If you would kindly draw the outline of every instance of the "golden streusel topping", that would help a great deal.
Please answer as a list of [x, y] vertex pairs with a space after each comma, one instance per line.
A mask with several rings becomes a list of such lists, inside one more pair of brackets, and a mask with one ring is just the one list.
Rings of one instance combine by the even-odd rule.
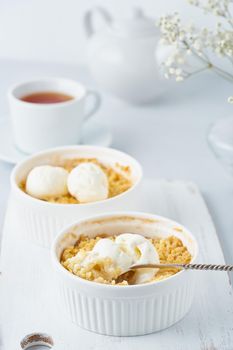
[[[61, 166], [69, 172], [74, 168], [80, 164], [85, 162], [90, 162], [95, 164], [99, 166], [105, 173], [108, 179], [109, 191], [108, 198], [114, 197], [128, 190], [132, 186], [132, 182], [130, 179], [130, 168], [127, 166], [123, 166], [119, 164], [115, 164], [115, 169], [108, 167], [104, 165], [99, 161], [95, 158], [78, 158], [74, 159], [68, 159], [58, 166]], [[62, 196], [54, 197], [50, 197], [45, 200], [53, 203], [70, 204], [77, 204], [80, 202], [69, 193]], [[26, 193], [26, 181], [22, 181], [19, 186]], [[115, 170], [119, 168], [119, 171]]]
[[[84, 267], [78, 264], [74, 258], [78, 252], [79, 253], [84, 256], [93, 249], [96, 243], [102, 238], [107, 236], [104, 234], [94, 238], [90, 238], [86, 236], [81, 236], [74, 246], [68, 247], [64, 250], [61, 256], [61, 263], [67, 270], [76, 275], [87, 280], [107, 284], [129, 285], [129, 281], [125, 280], [120, 283], [116, 283], [116, 280], [121, 272], [118, 268], [113, 269], [111, 258], [103, 258]], [[148, 238], [154, 246], [159, 256], [160, 263], [189, 263], [191, 260], [191, 255], [188, 250], [183, 244], [181, 240], [174, 236], [170, 236], [166, 238], [158, 238], [152, 239]], [[180, 271], [179, 269], [170, 268], [166, 269], [164, 268], [159, 270], [149, 282], [161, 280], [171, 276]], [[114, 240], [116, 236], [109, 237]]]

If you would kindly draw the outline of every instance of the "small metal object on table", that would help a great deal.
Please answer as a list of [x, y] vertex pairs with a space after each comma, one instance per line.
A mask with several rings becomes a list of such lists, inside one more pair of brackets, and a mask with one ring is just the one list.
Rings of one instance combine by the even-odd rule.
[[52, 348], [54, 344], [52, 337], [47, 334], [43, 333], [32, 333], [27, 335], [21, 340], [20, 345], [23, 350], [30, 349], [33, 347], [37, 346], [41, 346], [40, 345], [47, 348]]

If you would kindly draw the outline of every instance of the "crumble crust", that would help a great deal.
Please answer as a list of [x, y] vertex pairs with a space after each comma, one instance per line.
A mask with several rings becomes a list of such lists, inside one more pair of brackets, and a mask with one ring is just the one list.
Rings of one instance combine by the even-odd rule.
[[[84, 267], [80, 265], [75, 257], [77, 253], [81, 253], [82, 259], [90, 251], [94, 248], [95, 244], [102, 238], [107, 237], [114, 240], [115, 236], [110, 237], [104, 234], [94, 238], [90, 238], [86, 236], [81, 236], [74, 246], [68, 247], [64, 250], [61, 256], [61, 264], [70, 272], [84, 279], [100, 283], [115, 285], [126, 285], [130, 284], [130, 280], [125, 280], [120, 283], [116, 283], [117, 278], [121, 272], [120, 269], [113, 266], [111, 258], [102, 258]], [[188, 250], [183, 244], [181, 240], [174, 236], [170, 236], [164, 239], [162, 238], [153, 238], [155, 239], [148, 238], [153, 244], [159, 255], [160, 263], [189, 263], [191, 260], [191, 255]], [[159, 270], [151, 280], [147, 282], [158, 281], [166, 278], [178, 273], [181, 269], [169, 268], [164, 268]]]
[[[76, 158], [74, 159], [68, 159], [59, 165], [66, 169], [69, 172], [78, 165], [85, 162], [90, 162], [95, 164], [99, 166], [105, 173], [108, 179], [109, 191], [108, 198], [114, 197], [128, 190], [132, 186], [132, 182], [130, 179], [130, 168], [127, 166], [123, 166], [117, 163], [114, 168], [105, 166], [105, 165], [95, 158]], [[52, 203], [71, 204], [76, 204], [81, 203], [77, 199], [70, 194], [56, 197], [49, 197], [44, 200]], [[26, 193], [26, 181], [24, 181], [19, 184], [20, 188]]]

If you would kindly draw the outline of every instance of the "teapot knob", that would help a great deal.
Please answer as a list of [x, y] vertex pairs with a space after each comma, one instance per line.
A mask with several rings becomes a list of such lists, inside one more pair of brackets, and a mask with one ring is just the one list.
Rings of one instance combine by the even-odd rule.
[[96, 7], [87, 11], [84, 17], [84, 26], [86, 33], [87, 37], [89, 37], [93, 35], [95, 31], [94, 26], [94, 18], [95, 14], [99, 14], [104, 20], [108, 25], [112, 22], [112, 18], [108, 11], [105, 9], [101, 7]]

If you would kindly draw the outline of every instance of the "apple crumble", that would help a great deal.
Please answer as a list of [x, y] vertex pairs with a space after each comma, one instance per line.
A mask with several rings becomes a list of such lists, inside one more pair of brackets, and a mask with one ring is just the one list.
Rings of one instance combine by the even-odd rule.
[[[183, 244], [181, 240], [174, 236], [170, 236], [166, 238], [146, 238], [137, 234], [123, 234], [116, 236], [108, 236], [103, 234], [94, 238], [90, 238], [86, 236], [81, 236], [74, 246], [68, 247], [63, 251], [60, 261], [63, 266], [70, 272], [84, 279], [100, 283], [115, 285], [124, 285], [145, 283], [164, 279], [173, 275], [180, 271], [178, 268], [148, 269], [141, 269], [138, 273], [144, 274], [144, 276], [140, 275], [138, 281], [134, 283], [127, 278], [119, 283], [117, 277], [134, 263], [189, 263], [191, 260], [191, 255], [188, 250]], [[115, 243], [119, 243], [117, 247], [114, 246]]]
[[[37, 169], [39, 174], [35, 174], [32, 182], [28, 185], [30, 173], [25, 181], [21, 182], [19, 186], [24, 192], [36, 198], [53, 203], [70, 204], [87, 203], [114, 197], [128, 190], [132, 185], [130, 167], [121, 165], [117, 163], [113, 167], [105, 165], [95, 158], [78, 158], [74, 159], [68, 159], [58, 166], [42, 166], [34, 168], [31, 172]], [[86, 167], [91, 164], [92, 169], [87, 169], [89, 173], [81, 171], [81, 181], [77, 182], [78, 175], [77, 172], [71, 177], [73, 171], [81, 167], [78, 166]], [[86, 193], [88, 190], [90, 194], [88, 200]], [[70, 181], [70, 188], [69, 185], [69, 175], [73, 182]], [[91, 170], [91, 175], [89, 175]], [[43, 184], [41, 184], [43, 179]], [[43, 190], [39, 193], [41, 189]], [[95, 193], [99, 191], [100, 193]]]

